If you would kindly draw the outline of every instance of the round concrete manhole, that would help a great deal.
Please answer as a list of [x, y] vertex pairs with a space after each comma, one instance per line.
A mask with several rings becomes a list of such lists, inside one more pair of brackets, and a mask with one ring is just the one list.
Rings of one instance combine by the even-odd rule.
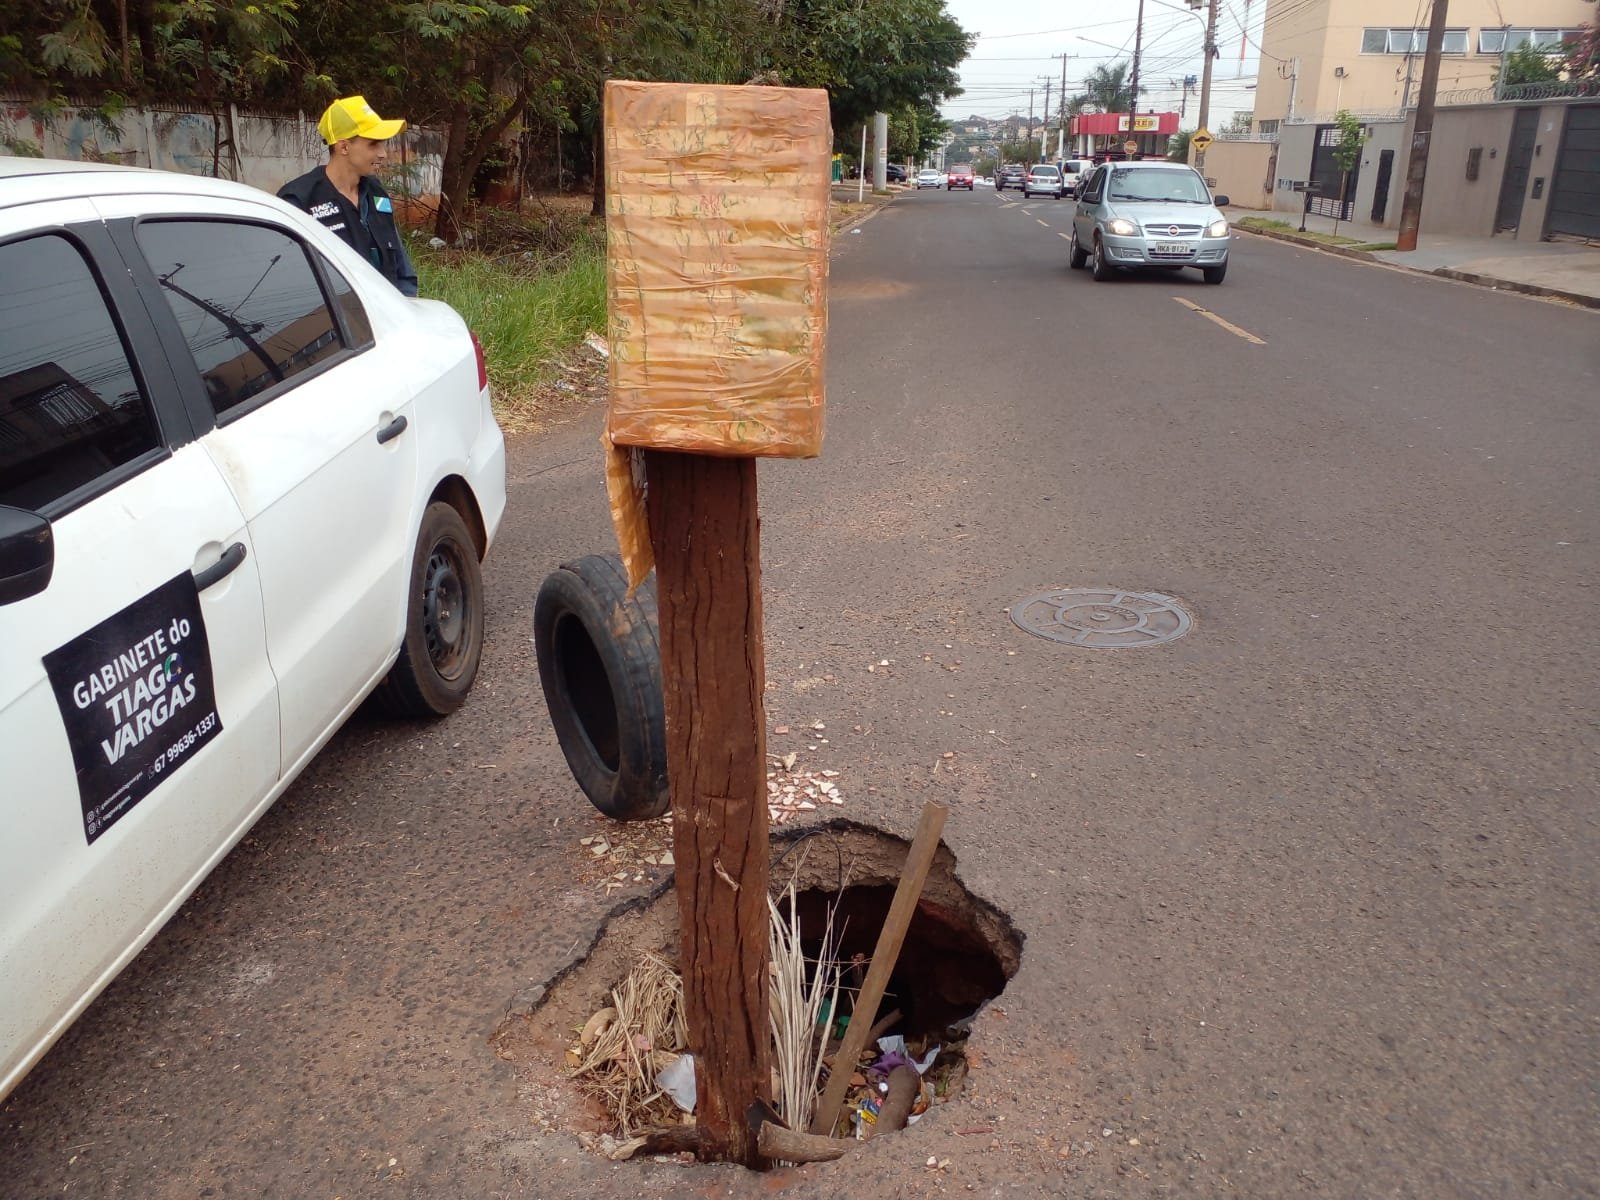
[[[677, 905], [669, 880], [655, 891], [615, 910], [588, 953], [531, 996], [531, 1009], [508, 1016], [493, 1039], [496, 1053], [519, 1068], [534, 1123], [549, 1133], [565, 1128], [589, 1149], [616, 1158], [639, 1137], [687, 1120], [660, 1082], [686, 1047], [686, 1027], [676, 1003]], [[846, 1138], [877, 1096], [877, 1066], [901, 1054], [922, 1072], [917, 1112], [956, 1100], [967, 1071], [967, 1046], [975, 1015], [1001, 994], [1020, 965], [1024, 936], [1005, 913], [972, 893], [958, 879], [954, 854], [939, 846], [873, 1022], [873, 1039], [853, 1070], [838, 1128]], [[839, 990], [826, 1001], [810, 1039], [834, 1055], [853, 1015], [853, 1006], [904, 867], [907, 842], [869, 827], [839, 819], [773, 839], [771, 881], [780, 910], [789, 916], [809, 971], [824, 957], [842, 968]], [[608, 1041], [620, 1037], [621, 1052], [611, 1057]], [[647, 997], [647, 984], [669, 1000]]]
[[1175, 598], [1157, 593], [1140, 593], [1111, 588], [1066, 588], [1041, 593], [1020, 602], [1010, 609], [1011, 620], [1025, 632], [1060, 643], [1087, 648], [1120, 648], [1155, 645], [1173, 641], [1191, 630], [1192, 618]]

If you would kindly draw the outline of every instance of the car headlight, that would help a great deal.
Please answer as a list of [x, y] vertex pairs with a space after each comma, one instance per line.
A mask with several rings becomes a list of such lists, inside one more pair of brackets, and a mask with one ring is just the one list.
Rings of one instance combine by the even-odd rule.
[[1121, 217], [1110, 220], [1107, 227], [1110, 233], [1122, 236], [1130, 236], [1137, 233], [1137, 226], [1131, 221]]
[[1228, 224], [1225, 218], [1219, 218], [1206, 227], [1205, 236], [1212, 238], [1226, 237], [1228, 234]]

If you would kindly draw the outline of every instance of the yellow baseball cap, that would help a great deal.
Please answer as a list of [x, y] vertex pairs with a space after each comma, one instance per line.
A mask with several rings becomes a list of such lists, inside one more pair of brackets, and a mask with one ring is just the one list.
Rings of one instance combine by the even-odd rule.
[[363, 96], [357, 95], [336, 100], [327, 109], [318, 122], [318, 131], [329, 146], [356, 136], [382, 141], [394, 137], [405, 129], [407, 123], [402, 119], [382, 119], [371, 107]]

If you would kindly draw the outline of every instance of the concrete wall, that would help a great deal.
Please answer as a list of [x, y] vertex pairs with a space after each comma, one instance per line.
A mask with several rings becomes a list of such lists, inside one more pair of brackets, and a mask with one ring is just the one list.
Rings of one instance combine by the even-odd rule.
[[[1427, 180], [1423, 198], [1421, 230], [1444, 235], [1487, 236], [1492, 233], [1515, 115], [1514, 105], [1437, 109], [1429, 151]], [[1474, 148], [1480, 150], [1478, 177], [1474, 182], [1466, 178], [1469, 154]], [[1398, 208], [1386, 223], [1398, 227]], [[1530, 170], [1537, 171], [1540, 159], [1536, 158]]]
[[[105, 162], [234, 179], [271, 191], [326, 159], [327, 153], [312, 116], [282, 117], [252, 115], [231, 111], [219, 122], [205, 112], [129, 109], [111, 121], [100, 121], [71, 110], [47, 120], [33, 114], [22, 101], [0, 98], [0, 154], [40, 153], [49, 158]], [[384, 174], [386, 186], [398, 199], [427, 204], [437, 200], [444, 145], [442, 136], [430, 129], [408, 129], [399, 139]]]
[[1386, 149], [1394, 152], [1385, 216], [1384, 226], [1396, 226], [1405, 186], [1405, 174], [1409, 151], [1409, 121], [1396, 120], [1374, 122], [1369, 125], [1369, 137], [1363, 148], [1352, 212], [1353, 220], [1369, 223], [1376, 194], [1381, 152]]
[[[1568, 104], [1546, 104], [1541, 110], [1535, 147], [1535, 154], [1530, 166], [1528, 189], [1525, 194], [1520, 223], [1515, 235], [1517, 240], [1540, 240], [1545, 232], [1558, 155], [1560, 151]], [[1535, 188], [1543, 192], [1539, 198], [1534, 198]]]
[[1307, 181], [1310, 175], [1316, 127], [1308, 124], [1283, 125], [1279, 137], [1271, 209], [1299, 214], [1303, 206], [1303, 195], [1293, 190], [1293, 183]]
[[[1214, 193], [1226, 194], [1232, 206], [1250, 209], [1269, 209], [1271, 205], [1278, 143], [1265, 141], [1214, 141], [1206, 152], [1204, 173]], [[1189, 162], [1194, 165], [1195, 153], [1191, 147]]]

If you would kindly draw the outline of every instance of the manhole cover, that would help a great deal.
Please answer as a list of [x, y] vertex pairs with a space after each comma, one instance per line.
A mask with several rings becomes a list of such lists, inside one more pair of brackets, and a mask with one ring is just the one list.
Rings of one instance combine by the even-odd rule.
[[1117, 648], [1154, 645], [1175, 640], [1189, 631], [1192, 619], [1175, 598], [1159, 594], [1129, 592], [1112, 588], [1069, 588], [1037, 594], [1011, 607], [1010, 617], [1017, 626], [1028, 633], [1065, 644], [1089, 648]]

